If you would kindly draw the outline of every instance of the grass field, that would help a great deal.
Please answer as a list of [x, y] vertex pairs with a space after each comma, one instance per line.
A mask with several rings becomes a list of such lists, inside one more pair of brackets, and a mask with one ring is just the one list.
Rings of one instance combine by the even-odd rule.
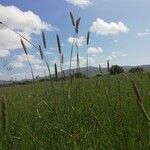
[[[0, 88], [0, 93], [1, 97], [4, 96], [7, 101], [6, 116], [8, 127], [7, 125], [7, 130], [4, 134], [2, 129], [0, 135], [0, 149], [22, 150], [33, 149], [40, 149], [44, 150], [53, 149], [58, 150], [69, 149], [109, 150], [109, 149], [120, 150], [148, 150], [150, 147], [150, 126], [149, 122], [137, 104], [136, 99], [136, 94], [133, 88], [130, 80], [123, 75], [107, 76], [97, 78], [85, 79], [74, 79], [71, 86], [70, 80], [62, 83], [62, 81], [54, 82], [54, 89], [51, 89], [49, 82], [44, 82], [25, 85], [19, 85]], [[134, 80], [143, 99], [143, 104], [148, 114], [150, 109], [150, 77], [147, 72], [142, 74], [130, 74]]]

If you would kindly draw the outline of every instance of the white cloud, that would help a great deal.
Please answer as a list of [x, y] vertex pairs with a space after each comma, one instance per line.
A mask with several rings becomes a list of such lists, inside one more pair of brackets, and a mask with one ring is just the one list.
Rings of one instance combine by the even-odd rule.
[[[0, 4], [0, 21], [6, 24], [12, 28], [13, 29], [17, 31], [22, 35], [26, 37], [27, 39], [32, 40], [31, 35], [34, 34], [39, 34], [41, 30], [45, 30], [50, 31], [55, 30], [55, 29], [52, 25], [42, 21], [40, 17], [32, 12], [33, 11], [28, 11], [24, 12], [18, 8], [14, 6], [4, 6]], [[6, 28], [2, 25], [0, 23], [0, 50], [7, 50], [5, 51], [17, 49], [22, 47], [20, 43], [20, 37], [16, 34], [14, 33], [10, 30]]]
[[122, 54], [122, 57], [126, 57], [128, 55], [126, 54]]
[[110, 54], [112, 55], [107, 56], [106, 59], [107, 60], [118, 59], [116, 58], [126, 57], [128, 55], [126, 54], [121, 54], [115, 51], [114, 51]]
[[[44, 54], [48, 55], [52, 55], [53, 53], [48, 51], [44, 51]], [[40, 52], [36, 52], [36, 55], [40, 56]]]
[[103, 49], [100, 47], [92, 47], [88, 48], [88, 54], [92, 56], [94, 56], [103, 52]]
[[6, 6], [0, 5], [0, 17], [1, 21], [9, 25], [14, 29], [18, 29], [26, 31], [28, 33], [36, 33], [36, 32], [44, 29], [48, 30], [52, 30], [53, 29], [52, 25], [48, 24], [47, 23], [42, 21], [39, 16], [35, 14], [31, 11], [28, 11], [24, 12], [18, 8], [14, 6]]
[[147, 29], [143, 32], [136, 33], [138, 34], [136, 35], [140, 38], [144, 36], [150, 35], [150, 29]]
[[18, 68], [22, 68], [26, 65], [21, 62], [14, 61], [12, 64], [13, 64], [13, 67]]
[[10, 52], [7, 50], [0, 49], [0, 58], [7, 57], [10, 55]]
[[90, 29], [92, 31], [90, 32], [95, 32], [96, 34], [105, 35], [113, 35], [123, 32], [128, 32], [128, 30], [129, 30], [127, 26], [126, 26], [121, 22], [117, 22], [119, 23], [112, 22], [108, 23], [103, 20], [104, 19], [96, 18], [98, 19], [94, 22], [93, 23]]
[[106, 60], [110, 60], [114, 59], [118, 57], [117, 53], [114, 51], [110, 54], [112, 55], [107, 56], [106, 59]]
[[90, 5], [91, 5], [94, 0], [65, 0], [68, 2], [71, 4], [72, 4], [81, 8], [84, 8]]
[[114, 40], [114, 43], [118, 43], [118, 40]]
[[[82, 56], [79, 56], [79, 60], [80, 64], [81, 67], [85, 67], [87, 64], [87, 58]], [[72, 68], [76, 68], [77, 66], [77, 57], [76, 56], [72, 58]], [[97, 62], [95, 60], [93, 57], [89, 57], [89, 64], [92, 65]], [[69, 63], [70, 62], [66, 62], [65, 65], [67, 69], [69, 66], [68, 67]]]
[[117, 57], [117, 55], [115, 51], [113, 52], [112, 53], [112, 57], [115, 58]]
[[[41, 60], [40, 60], [33, 55], [30, 55], [29, 53], [28, 57], [31, 64], [37, 64], [41, 63]], [[27, 62], [28, 60], [26, 54], [20, 54], [22, 55], [18, 55], [16, 60], [19, 62]]]
[[[15, 68], [22, 68], [26, 65], [25, 64], [28, 60], [26, 54], [20, 54], [22, 55], [17, 55], [16, 58], [16, 60], [12, 63]], [[43, 62], [41, 60], [35, 57], [35, 55], [30, 55], [29, 53], [28, 57], [31, 64], [34, 65], [40, 64]]]
[[46, 66], [40, 65], [39, 64], [35, 64], [34, 67], [36, 70], [46, 70], [47, 69]]
[[48, 51], [47, 51], [43, 52], [47, 55], [51, 55], [53, 53]]
[[106, 60], [112, 60], [114, 58], [112, 56], [108, 56], [107, 55]]
[[[20, 37], [16, 34], [8, 29], [3, 28], [1, 29], [0, 27], [0, 39], [1, 37], [0, 44], [0, 51], [1, 49], [4, 50], [2, 49], [8, 50], [12, 50], [20, 48], [22, 48], [22, 46], [20, 42]], [[31, 40], [30, 34], [26, 33], [23, 31], [19, 33], [21, 33], [21, 34], [30, 40]], [[29, 46], [26, 42], [24, 43], [28, 46]]]
[[83, 46], [83, 45], [85, 42], [86, 41], [84, 36], [81, 36], [78, 38], [69, 37], [67, 40], [70, 44], [74, 43], [78, 43], [78, 46]]

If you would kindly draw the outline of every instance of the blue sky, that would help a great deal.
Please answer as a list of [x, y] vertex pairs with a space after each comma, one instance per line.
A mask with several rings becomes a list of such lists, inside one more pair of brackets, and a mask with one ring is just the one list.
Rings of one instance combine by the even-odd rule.
[[[65, 63], [63, 67], [68, 68], [70, 52], [73, 30], [69, 15], [70, 10], [76, 19], [81, 16], [80, 30], [78, 37], [78, 41], [80, 45], [79, 49], [81, 66], [86, 66], [86, 55], [89, 54], [89, 62], [91, 66], [97, 66], [100, 64], [106, 67], [106, 60], [109, 59], [111, 64], [126, 65], [133, 65], [150, 64], [150, 21], [149, 17], [150, 11], [149, 7], [150, 5], [150, 0], [34, 0], [30, 1], [24, 0], [0, 0], [0, 20], [19, 32], [35, 43], [42, 44], [41, 33], [42, 29], [45, 33], [47, 41], [47, 50], [44, 50], [48, 57], [52, 72], [54, 67], [53, 67], [56, 62], [59, 66], [59, 54], [57, 49], [56, 36], [57, 32], [59, 34], [63, 50]], [[21, 46], [19, 37], [4, 27], [0, 26], [0, 56], [1, 60], [0, 69], [0, 79], [8, 79], [12, 77], [18, 79], [31, 77], [25, 54], [24, 54]], [[42, 76], [45, 69], [40, 59], [39, 54], [36, 50], [26, 43], [28, 47], [29, 57], [36, 75], [38, 74]], [[87, 49], [85, 40], [88, 30], [91, 34], [89, 48]], [[13, 70], [8, 72], [2, 67], [6, 60]], [[75, 58], [73, 58], [73, 67], [76, 67]], [[74, 51], [74, 57], [76, 55]]]

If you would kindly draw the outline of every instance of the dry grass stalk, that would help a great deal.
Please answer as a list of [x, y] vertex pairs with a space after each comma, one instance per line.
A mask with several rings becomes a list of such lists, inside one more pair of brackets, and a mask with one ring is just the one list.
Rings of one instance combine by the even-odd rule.
[[25, 45], [22, 39], [21, 38], [21, 43], [23, 47], [23, 49], [27, 57], [27, 60], [31, 71], [33, 82], [35, 81], [34, 75], [33, 71], [32, 66], [29, 59], [27, 50]]
[[75, 26], [75, 20], [73, 15], [71, 11], [70, 14], [70, 16], [72, 24], [74, 29], [73, 40], [71, 47], [70, 61], [70, 65], [69, 72], [71, 78], [71, 72], [72, 62], [72, 58], [73, 52], [75, 41], [75, 35], [76, 33], [75, 28], [76, 24]]
[[71, 47], [70, 62], [70, 70], [69, 68], [70, 72], [69, 70], [70, 74], [69, 72], [71, 78], [71, 74], [72, 62], [73, 51], [75, 42], [75, 35], [73, 35], [73, 41]]
[[64, 62], [64, 56], [62, 52], [61, 57], [61, 64], [65, 63]]
[[49, 73], [49, 77], [51, 82], [51, 86], [53, 86], [51, 74], [51, 71], [48, 63], [46, 59], [45, 62]]
[[132, 80], [131, 81], [132, 85], [134, 90], [134, 92], [136, 96], [136, 101], [138, 105], [145, 117], [148, 121], [149, 123], [150, 121], [150, 117], [146, 111], [146, 110], [143, 104], [143, 100], [141, 96], [140, 97], [140, 93], [135, 82]]
[[118, 123], [118, 131], [120, 127], [120, 134], [121, 132], [120, 137], [120, 142], [122, 149], [128, 149], [128, 145], [126, 132], [124, 122], [125, 117], [123, 105], [122, 100], [122, 95], [121, 84], [119, 80], [118, 83], [118, 92], [119, 106], [119, 116], [120, 116], [117, 125]]
[[[51, 82], [51, 86], [53, 89], [52, 77], [51, 76], [51, 72], [49, 64], [47, 60], [47, 57], [45, 56], [46, 54], [45, 55], [41, 48], [41, 46], [39, 46], [39, 50], [42, 61], [43, 59], [43, 64], [45, 60], [45, 63], [48, 70], [50, 82]], [[46, 49], [46, 40], [44, 32], [42, 30], [42, 36], [44, 48]]]
[[75, 23], [75, 21], [72, 13], [70, 11], [70, 16], [72, 24], [74, 28], [74, 32], [72, 45], [71, 49], [70, 62], [70, 78], [71, 76], [71, 69], [72, 65], [71, 67], [72, 63], [72, 59], [74, 44], [76, 46], [77, 50], [77, 56], [76, 54], [77, 58], [77, 73], [79, 69], [80, 71], [79, 66], [79, 59], [78, 44], [77, 35], [79, 31], [79, 26], [81, 18], [80, 16], [76, 21]]
[[20, 36], [20, 37], [26, 41], [35, 48], [38, 49], [38, 48], [34, 43], [30, 41], [22, 35], [13, 29], [9, 26], [2, 22], [0, 24], [1, 24], [5, 27], [9, 29]]
[[80, 71], [80, 66], [79, 57], [79, 53], [77, 51], [77, 73], [81, 72]]

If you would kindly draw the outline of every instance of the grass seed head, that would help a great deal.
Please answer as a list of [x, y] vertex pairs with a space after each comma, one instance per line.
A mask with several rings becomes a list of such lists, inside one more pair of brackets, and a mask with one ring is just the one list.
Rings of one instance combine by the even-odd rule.
[[77, 19], [76, 24], [75, 30], [78, 35], [79, 30], [79, 26], [81, 18], [81, 17]]
[[70, 16], [71, 20], [73, 26], [75, 27], [75, 23], [74, 18], [72, 12], [70, 12]]
[[46, 49], [46, 41], [44, 32], [42, 30], [42, 36], [44, 48]]
[[59, 35], [57, 34], [56, 36], [57, 40], [57, 44], [59, 52], [60, 55], [61, 53], [61, 47]]
[[26, 55], [28, 55], [26, 47], [22, 39], [21, 38], [21, 43], [24, 51]]
[[43, 52], [41, 46], [39, 44], [39, 50], [42, 61], [44, 59]]
[[57, 65], [56, 64], [54, 65], [55, 69], [55, 78], [57, 79], [58, 78]]
[[87, 45], [89, 45], [90, 33], [89, 31], [87, 34]]

